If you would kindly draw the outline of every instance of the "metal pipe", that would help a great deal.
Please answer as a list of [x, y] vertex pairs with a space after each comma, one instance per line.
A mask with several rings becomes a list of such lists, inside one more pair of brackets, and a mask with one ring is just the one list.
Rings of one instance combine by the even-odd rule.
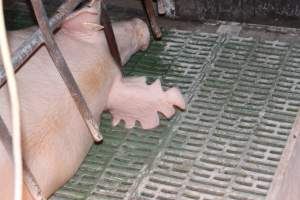
[[[12, 60], [14, 68], [15, 71], [19, 70], [24, 62], [31, 56], [34, 51], [38, 49], [38, 47], [42, 44], [43, 40], [42, 34], [40, 30], [37, 30], [30, 38], [23, 42], [21, 46], [13, 53], [13, 57]], [[63, 20], [67, 17], [69, 13], [73, 11], [83, 0], [68, 0], [68, 1], [59, 7], [56, 14], [49, 20], [49, 25], [50, 29], [52, 32], [60, 26]], [[0, 68], [0, 89], [6, 82], [6, 75], [1, 65]]]
[[157, 40], [161, 39], [162, 35], [162, 34], [158, 25], [154, 10], [153, 4], [152, 0], [143, 0], [143, 1], [147, 14], [152, 30], [152, 32], [154, 36], [155, 39]]

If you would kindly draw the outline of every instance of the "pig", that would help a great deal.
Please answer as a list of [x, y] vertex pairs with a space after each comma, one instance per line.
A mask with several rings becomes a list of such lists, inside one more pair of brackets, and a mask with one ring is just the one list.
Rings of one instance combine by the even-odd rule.
[[[24, 160], [36, 179], [45, 198], [50, 197], [55, 191], [69, 180], [75, 173], [91, 147], [93, 140], [66, 87], [47, 51], [43, 44], [26, 62], [16, 75], [21, 105], [22, 131], [22, 147]], [[109, 111], [112, 115], [112, 125], [115, 126], [123, 119], [126, 128], [131, 128], [135, 126], [136, 120], [140, 122], [142, 128], [147, 129], [154, 128], [159, 125], [158, 111], [169, 118], [175, 114], [175, 106], [184, 110], [185, 106], [184, 98], [176, 87], [163, 91], [159, 79], [150, 85], [146, 84], [146, 77], [123, 77], [120, 69], [110, 54], [103, 30], [96, 28], [99, 23], [99, 12], [93, 7], [80, 9], [64, 20], [61, 27], [55, 34], [55, 39], [95, 119], [99, 122], [102, 111]], [[122, 64], [126, 63], [131, 56], [138, 51], [147, 49], [150, 39], [148, 27], [142, 20], [136, 18], [126, 21], [113, 23], [113, 28], [120, 53]], [[13, 188], [13, 164], [0, 140], [0, 192], [2, 200], [12, 200]], [[7, 86], [0, 88], [0, 114], [11, 132], [11, 119], [10, 106]], [[8, 38], [12, 49], [16, 49], [24, 39], [28, 38], [33, 33], [34, 27], [23, 30], [8, 32]], [[33, 200], [32, 195], [24, 183], [23, 200]]]

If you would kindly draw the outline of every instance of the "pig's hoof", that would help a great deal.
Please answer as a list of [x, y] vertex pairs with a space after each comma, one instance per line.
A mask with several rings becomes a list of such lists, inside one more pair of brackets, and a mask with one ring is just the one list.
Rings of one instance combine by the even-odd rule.
[[139, 121], [143, 129], [149, 129], [157, 127], [159, 124], [159, 117], [157, 112], [162, 113], [165, 117], [170, 118], [175, 114], [175, 110], [174, 106], [185, 109], [185, 102], [182, 95], [178, 89], [173, 87], [169, 89], [165, 92], [162, 90], [160, 81], [156, 80], [152, 85], [146, 85], [146, 77], [135, 77], [133, 78], [117, 79], [114, 83], [108, 99], [107, 108], [113, 116], [112, 125], [115, 126], [122, 120], [125, 122], [125, 128], [132, 128], [135, 126], [135, 122]]

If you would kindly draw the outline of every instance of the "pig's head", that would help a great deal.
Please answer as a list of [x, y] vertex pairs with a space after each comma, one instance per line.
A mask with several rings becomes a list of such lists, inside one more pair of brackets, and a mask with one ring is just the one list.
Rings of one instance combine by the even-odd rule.
[[146, 50], [148, 48], [150, 41], [150, 34], [149, 29], [146, 23], [140, 19], [136, 18], [135, 18], [133, 19], [132, 19], [135, 32], [137, 40], [138, 47], [136, 47], [140, 50]]
[[[62, 24], [62, 32], [72, 36], [79, 40], [93, 44], [96, 47], [103, 47], [104, 38], [103, 27], [99, 24], [100, 18], [100, 11], [94, 7], [90, 7], [88, 8], [84, 8], [70, 15]], [[122, 62], [122, 64], [125, 64], [131, 56], [135, 53], [140, 50], [144, 50], [148, 47], [150, 40], [150, 35], [148, 27], [146, 23], [138, 18], [135, 18], [130, 20], [126, 21], [117, 22], [112, 24], [115, 36], [118, 46]]]
[[150, 35], [148, 27], [146, 23], [140, 19], [136, 18], [133, 18], [133, 19], [126, 21], [117, 22], [113, 24], [113, 27], [120, 53], [123, 65], [127, 62], [131, 55], [135, 53], [140, 50], [146, 50], [149, 45], [150, 39]]

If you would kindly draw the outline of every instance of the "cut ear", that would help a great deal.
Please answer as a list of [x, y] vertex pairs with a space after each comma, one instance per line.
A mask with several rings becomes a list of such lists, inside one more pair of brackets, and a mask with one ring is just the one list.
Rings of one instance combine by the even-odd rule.
[[102, 27], [99, 23], [100, 19], [100, 14], [98, 10], [94, 7], [90, 7], [88, 8], [84, 8], [72, 14], [65, 19], [62, 24], [62, 28], [63, 28], [71, 32], [75, 32], [88, 33], [92, 31], [98, 31], [102, 29]]

